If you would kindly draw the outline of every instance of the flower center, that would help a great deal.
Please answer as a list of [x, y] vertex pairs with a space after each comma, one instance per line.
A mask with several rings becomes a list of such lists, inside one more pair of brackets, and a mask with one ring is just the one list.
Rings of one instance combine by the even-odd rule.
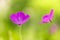
[[18, 22], [21, 22], [22, 20], [23, 19], [19, 17], [18, 20]]

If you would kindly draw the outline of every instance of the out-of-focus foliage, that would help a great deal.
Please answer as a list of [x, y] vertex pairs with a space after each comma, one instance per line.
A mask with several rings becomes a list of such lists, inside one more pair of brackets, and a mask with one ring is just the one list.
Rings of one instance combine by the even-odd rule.
[[[60, 0], [0, 0], [0, 40], [60, 40], [60, 37], [59, 39], [60, 35]], [[31, 16], [29, 20], [29, 21], [22, 25], [23, 26], [18, 27], [18, 25], [14, 24], [10, 19], [10, 14], [18, 12], [19, 11], [23, 11]], [[38, 23], [42, 21], [42, 16], [50, 12], [50, 8], [51, 10], [53, 8], [55, 10], [54, 17], [52, 21], [52, 23], [40, 24]], [[56, 33], [52, 34], [51, 34], [49, 30], [50, 28], [53, 24], [57, 24], [58, 30]]]

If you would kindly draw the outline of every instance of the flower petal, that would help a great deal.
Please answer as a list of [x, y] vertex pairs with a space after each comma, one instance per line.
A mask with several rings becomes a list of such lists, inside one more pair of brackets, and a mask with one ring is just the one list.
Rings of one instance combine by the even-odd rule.
[[21, 24], [23, 24], [28, 21], [28, 19], [31, 17], [27, 14], [23, 20], [22, 19]]
[[50, 14], [50, 19], [51, 21], [54, 15], [54, 11], [55, 10], [51, 9]]
[[45, 15], [43, 18], [42, 22], [43, 20], [43, 23], [51, 22], [49, 20], [49, 15]]
[[10, 20], [11, 19], [13, 23], [17, 24], [18, 20], [17, 18], [19, 17], [15, 14], [13, 14], [10, 16]]
[[25, 16], [24, 12], [17, 12], [18, 17], [24, 18]]

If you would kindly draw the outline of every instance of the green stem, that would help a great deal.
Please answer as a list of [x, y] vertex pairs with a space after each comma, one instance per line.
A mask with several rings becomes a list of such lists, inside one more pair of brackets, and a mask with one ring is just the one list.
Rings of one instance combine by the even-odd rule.
[[19, 34], [20, 40], [22, 40], [22, 34], [21, 33], [22, 25], [17, 27], [19, 27]]

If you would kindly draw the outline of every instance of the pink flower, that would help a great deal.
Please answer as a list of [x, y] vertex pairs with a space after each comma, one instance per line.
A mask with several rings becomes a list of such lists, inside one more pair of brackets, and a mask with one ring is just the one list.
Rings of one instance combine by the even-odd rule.
[[30, 17], [29, 15], [24, 13], [25, 12], [18, 12], [15, 14], [11, 14], [10, 17], [11, 21], [16, 24], [21, 25], [27, 22]]
[[50, 13], [43, 16], [42, 22], [45, 23], [52, 22], [52, 20], [54, 15], [54, 11], [55, 10], [51, 9]]
[[57, 32], [57, 28], [58, 29], [56, 24], [55, 24], [51, 26], [50, 31], [52, 33], [53, 33]]

